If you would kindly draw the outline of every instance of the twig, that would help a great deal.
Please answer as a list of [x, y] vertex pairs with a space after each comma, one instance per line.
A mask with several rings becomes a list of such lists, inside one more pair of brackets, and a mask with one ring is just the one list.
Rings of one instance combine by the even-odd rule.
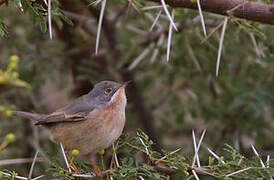
[[129, 71], [130, 69], [130, 71], [134, 69], [134, 67], [135, 69], [137, 65], [148, 55], [151, 50], [151, 48], [152, 44], [144, 50], [138, 57], [134, 60], [133, 61], [128, 68]]
[[148, 33], [144, 31], [131, 25], [128, 25], [125, 27], [133, 32], [135, 32], [137, 34], [142, 35], [142, 36], [147, 34]]
[[218, 77], [219, 69], [221, 54], [223, 46], [223, 42], [226, 28], [228, 20], [228, 17], [225, 17], [224, 23], [223, 25], [222, 32], [219, 44], [218, 55], [217, 59], [216, 72], [216, 77]]
[[162, 44], [163, 44], [165, 35], [166, 34], [162, 33], [159, 38], [157, 42], [156, 46], [151, 57], [150, 62], [152, 64], [155, 62], [156, 58], [159, 53], [159, 49]]
[[150, 33], [152, 31], [154, 27], [157, 23], [162, 12], [162, 9], [160, 9], [152, 24], [149, 30]]
[[222, 26], [223, 26], [224, 22], [223, 20], [222, 22], [211, 31], [201, 42], [201, 44], [205, 43], [218, 29]]
[[[9, 159], [0, 161], [0, 166], [2, 166], [14, 164], [30, 163], [33, 162], [33, 158], [19, 158], [17, 159]], [[42, 158], [37, 158], [36, 162], [42, 162], [45, 160]]]
[[96, 6], [103, 0], [97, 0], [93, 2], [88, 5], [89, 6]]
[[37, 180], [45, 176], [46, 175], [41, 175], [39, 176], [32, 179], [33, 180]]
[[[146, 12], [148, 13], [144, 13], [144, 14], [153, 24], [155, 22], [155, 18], [151, 15], [153, 14]], [[157, 22], [156, 25], [160, 28], [158, 29], [162, 28], [161, 25], [160, 26]]]
[[199, 180], [199, 178], [195, 171], [193, 169], [192, 172], [196, 180]]
[[[90, 178], [95, 179], [99, 177], [94, 173], [89, 173], [91, 174], [72, 174], [73, 177]], [[106, 177], [104, 176], [108, 173], [111, 173], [113, 171], [111, 170], [107, 170], [102, 172], [103, 177]]]
[[255, 51], [258, 57], [262, 56], [263, 58], [265, 55], [259, 48], [256, 41], [255, 37], [253, 33], [249, 33], [252, 43], [255, 49]]
[[121, 10], [118, 11], [118, 12], [112, 20], [112, 23], [111, 23], [114, 28], [116, 24], [121, 17], [123, 17], [123, 15], [127, 13], [127, 10], [129, 6], [130, 5], [128, 1], [127, 2], [121, 9]]
[[240, 173], [248, 170], [252, 168], [253, 167], [247, 167], [249, 168], [242, 169], [234, 172], [227, 175], [225, 176], [228, 177], [229, 177]]
[[176, 153], [182, 149], [183, 148], [179, 148], [177, 149], [174, 151], [173, 151], [170, 153], [164, 156], [155, 162], [155, 164], [157, 164], [168, 157], [169, 156], [175, 153]]
[[194, 63], [197, 69], [200, 73], [202, 73], [202, 69], [199, 62], [198, 61], [193, 51], [193, 50], [188, 41], [186, 42], [186, 46], [190, 56]]
[[133, 0], [128, 0], [129, 4], [139, 13], [141, 13], [139, 9], [132, 1]]
[[36, 151], [33, 161], [31, 165], [31, 167], [29, 171], [28, 179], [31, 179], [32, 177], [33, 170], [35, 165], [35, 161], [36, 162], [39, 151]]
[[117, 155], [116, 150], [117, 145], [118, 147], [118, 141], [115, 148], [114, 144], [112, 145], [113, 147], [114, 159], [117, 167], [120, 167]]
[[162, 8], [162, 5], [158, 5], [154, 6], [151, 6], [142, 8], [141, 10], [144, 11], [156, 9]]
[[243, 159], [243, 157], [241, 157], [237, 164], [239, 166], [241, 163]]
[[[15, 176], [14, 178], [22, 180], [28, 180], [28, 178], [20, 176]], [[5, 172], [2, 172], [2, 174], [9, 177], [14, 177], [10, 174]]]
[[77, 177], [86, 178], [95, 178], [96, 176], [97, 175], [85, 174], [72, 174], [73, 177]]

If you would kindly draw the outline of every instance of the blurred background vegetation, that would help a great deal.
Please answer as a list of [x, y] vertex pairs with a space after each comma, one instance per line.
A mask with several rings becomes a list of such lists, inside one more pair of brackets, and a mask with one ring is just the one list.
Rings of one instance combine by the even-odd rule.
[[[6, 135], [13, 132], [15, 139], [0, 153], [0, 160], [33, 157], [37, 148], [48, 154], [61, 156], [59, 147], [48, 140], [47, 132], [42, 127], [35, 127], [29, 121], [13, 116], [12, 110], [22, 110], [43, 113], [49, 113], [66, 104], [72, 99], [89, 92], [94, 84], [102, 80], [112, 80], [120, 82], [132, 80], [131, 85], [127, 88], [128, 104], [126, 112], [127, 120], [124, 132], [136, 136], [136, 129], [140, 127], [156, 144], [153, 149], [163, 149], [172, 150], [182, 147], [181, 153], [184, 157], [193, 156], [192, 129], [198, 134], [207, 129], [203, 144], [211, 148], [216, 152], [220, 152], [224, 144], [229, 144], [247, 157], [251, 155], [250, 144], [254, 144], [265, 159], [266, 155], [274, 156], [274, 123], [273, 118], [274, 92], [274, 26], [230, 17], [225, 34], [219, 77], [215, 76], [217, 54], [221, 33], [221, 27], [205, 42], [201, 43], [204, 38], [198, 11], [180, 8], [176, 9], [174, 18], [179, 28], [178, 32], [173, 31], [170, 60], [166, 63], [166, 53], [169, 22], [164, 13], [160, 17], [159, 21], [152, 31], [149, 30], [160, 9], [146, 10], [141, 9], [156, 4], [148, 1], [131, 1], [119, 0], [107, 1], [101, 33], [99, 53], [95, 56], [95, 50], [97, 27], [101, 6], [87, 6], [93, 1], [52, 0], [51, 4], [53, 39], [48, 36], [47, 7], [42, 0], [9, 0], [0, 6], [0, 86], [0, 140], [4, 143]], [[203, 12], [207, 31], [212, 32], [224, 20], [222, 16]], [[3, 166], [20, 174], [27, 174], [30, 164]], [[49, 164], [39, 163], [36, 167], [34, 174], [43, 173]], [[208, 152], [202, 149], [200, 156], [201, 161], [208, 162]], [[273, 3], [273, 1], [262, 0], [263, 3]]]

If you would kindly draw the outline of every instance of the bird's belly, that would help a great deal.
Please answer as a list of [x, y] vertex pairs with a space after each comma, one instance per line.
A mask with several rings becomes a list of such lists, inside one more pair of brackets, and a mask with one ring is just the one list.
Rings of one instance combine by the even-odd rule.
[[59, 124], [52, 128], [51, 127], [52, 140], [57, 143], [62, 143], [66, 150], [71, 150], [75, 149], [79, 150], [81, 154], [87, 154], [92, 152], [95, 153], [102, 149], [108, 148], [114, 141], [118, 139], [122, 132], [124, 127], [125, 121], [125, 112], [113, 111], [116, 113], [102, 113], [101, 116], [94, 119], [89, 119], [84, 121], [74, 122], [70, 122], [63, 124]]

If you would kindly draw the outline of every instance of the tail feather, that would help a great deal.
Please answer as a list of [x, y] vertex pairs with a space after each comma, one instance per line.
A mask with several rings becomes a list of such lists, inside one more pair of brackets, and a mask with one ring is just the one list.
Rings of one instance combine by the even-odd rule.
[[21, 116], [28, 119], [35, 121], [39, 121], [39, 119], [40, 119], [46, 116], [46, 115], [34, 113], [27, 112], [21, 111], [13, 111], [13, 113], [19, 116]]

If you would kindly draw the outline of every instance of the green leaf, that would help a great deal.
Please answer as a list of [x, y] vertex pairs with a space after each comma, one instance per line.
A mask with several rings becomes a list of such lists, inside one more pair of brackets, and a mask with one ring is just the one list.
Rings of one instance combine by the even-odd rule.
[[45, 33], [47, 30], [47, 26], [46, 21], [41, 21], [40, 24], [40, 28], [43, 33]]
[[0, 37], [2, 37], [6, 36], [8, 32], [7, 31], [6, 27], [2, 19], [0, 19]]
[[17, 6], [19, 6], [21, 1], [22, 0], [13, 0], [14, 4]]
[[74, 25], [72, 21], [61, 11], [60, 17], [61, 17], [63, 21], [64, 21], [68, 24], [72, 26]]

